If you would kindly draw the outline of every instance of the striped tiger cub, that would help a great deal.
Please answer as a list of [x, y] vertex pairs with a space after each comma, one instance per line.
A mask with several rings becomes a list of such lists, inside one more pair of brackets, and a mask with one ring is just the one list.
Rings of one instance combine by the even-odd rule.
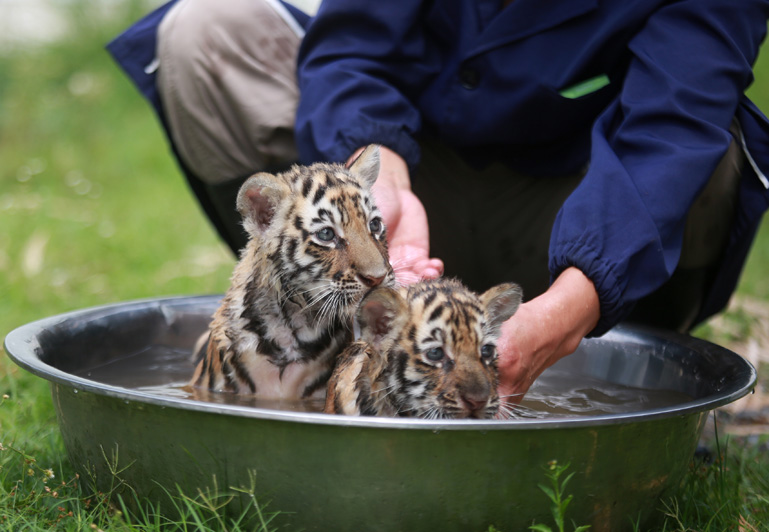
[[236, 205], [250, 238], [231, 277], [231, 283], [209, 327], [208, 341], [203, 344], [190, 386], [211, 391], [252, 394], [258, 398], [279, 399], [323, 398], [335, 358], [351, 340], [351, 321], [358, 303], [373, 286], [394, 286], [395, 278], [388, 260], [385, 226], [370, 192], [379, 172], [379, 146], [370, 146], [349, 166], [320, 163], [309, 166], [294, 166], [287, 172], [275, 175], [260, 173], [249, 178], [240, 189]]
[[518, 285], [510, 283], [495, 286], [479, 296], [455, 280], [445, 278], [426, 281], [397, 289], [381, 287], [371, 291], [361, 302], [355, 318], [361, 336], [343, 352], [329, 381], [324, 412], [351, 415], [415, 417], [433, 419], [460, 418], [492, 418], [499, 412], [500, 400], [497, 391], [498, 380], [496, 344], [502, 323], [514, 314], [521, 302], [522, 292]]

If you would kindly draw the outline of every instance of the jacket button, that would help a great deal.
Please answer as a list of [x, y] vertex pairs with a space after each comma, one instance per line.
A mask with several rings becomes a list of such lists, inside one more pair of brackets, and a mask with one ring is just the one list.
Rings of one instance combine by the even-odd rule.
[[470, 68], [465, 68], [460, 71], [459, 77], [462, 87], [468, 90], [472, 90], [477, 88], [480, 80], [480, 76], [477, 70]]

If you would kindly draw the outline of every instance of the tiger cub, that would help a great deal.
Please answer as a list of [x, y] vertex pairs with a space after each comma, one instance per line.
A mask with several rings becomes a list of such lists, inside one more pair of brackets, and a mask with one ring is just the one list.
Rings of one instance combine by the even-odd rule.
[[521, 302], [522, 292], [518, 285], [510, 283], [495, 286], [479, 296], [454, 279], [427, 280], [396, 290], [385, 287], [374, 289], [363, 299], [356, 314], [356, 325], [360, 332], [360, 339], [348, 346], [339, 358], [329, 384], [324, 412], [351, 415], [417, 417], [432, 419], [457, 418], [492, 418], [497, 414], [499, 407], [496, 343], [503, 322], [513, 315]]
[[379, 146], [368, 146], [350, 167], [320, 163], [308, 167], [296, 165], [286, 172], [276, 175], [260, 173], [249, 178], [240, 189], [236, 205], [250, 238], [231, 277], [231, 284], [214, 316], [190, 386], [215, 391], [251, 394], [266, 399], [322, 398], [336, 357], [351, 340], [352, 317], [359, 302], [373, 286], [394, 286], [395, 278], [388, 259], [385, 226], [370, 192], [379, 172]]

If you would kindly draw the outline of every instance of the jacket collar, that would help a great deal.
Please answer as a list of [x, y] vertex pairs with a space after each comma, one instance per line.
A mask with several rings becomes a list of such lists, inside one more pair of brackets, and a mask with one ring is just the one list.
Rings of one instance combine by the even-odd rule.
[[504, 8], [479, 34], [474, 45], [470, 47], [468, 56], [474, 56], [495, 48], [536, 34], [597, 9], [599, 0], [514, 0], [511, 4]]

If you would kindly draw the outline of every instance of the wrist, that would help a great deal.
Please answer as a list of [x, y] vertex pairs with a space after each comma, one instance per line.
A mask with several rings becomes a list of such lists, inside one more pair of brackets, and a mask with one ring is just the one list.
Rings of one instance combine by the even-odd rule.
[[380, 146], [380, 179], [382, 179], [399, 190], [411, 191], [411, 185], [408, 167], [404, 159], [400, 155], [386, 147]]
[[[408, 167], [405, 161], [399, 154], [388, 148], [380, 145], [380, 169], [379, 176], [377, 180], [378, 187], [388, 187], [400, 190], [411, 191], [411, 186]], [[360, 147], [347, 160], [348, 165], [352, 163], [358, 156], [365, 147]]]
[[502, 334], [497, 345], [499, 354], [500, 388], [505, 394], [518, 397], [527, 390], [534, 380], [546, 369], [575, 350], [584, 336], [594, 328], [600, 317], [599, 299], [593, 283], [578, 268], [569, 268], [563, 271], [550, 288], [543, 294], [521, 305], [518, 310], [502, 327]]
[[600, 303], [598, 294], [593, 283], [582, 271], [575, 267], [570, 267], [562, 272], [547, 291], [531, 302], [537, 301], [542, 307], [543, 314], [550, 317], [552, 329], [555, 333], [555, 337], [561, 339], [555, 350], [559, 355], [564, 356], [574, 351], [585, 336], [594, 329], [600, 318]]

